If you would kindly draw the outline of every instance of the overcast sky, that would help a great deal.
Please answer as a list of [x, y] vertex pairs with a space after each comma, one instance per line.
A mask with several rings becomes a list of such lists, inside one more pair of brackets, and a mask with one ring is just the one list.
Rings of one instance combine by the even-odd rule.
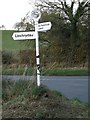
[[12, 29], [13, 26], [16, 22], [20, 22], [21, 21], [21, 17], [22, 19], [30, 10], [31, 12], [32, 7], [29, 3], [31, 2], [28, 0], [0, 0], [0, 26], [3, 25], [5, 25], [6, 29]]
[[[14, 25], [16, 22], [20, 22], [22, 17], [23, 19], [27, 13], [32, 10], [33, 6], [32, 8], [33, 3], [32, 2], [30, 3], [30, 0], [0, 0], [0, 26], [4, 25], [6, 28], [7, 29], [12, 29]], [[70, 0], [66, 0], [66, 1], [70, 3]], [[35, 1], [34, 2], [38, 0], [31, 0], [31, 1]]]

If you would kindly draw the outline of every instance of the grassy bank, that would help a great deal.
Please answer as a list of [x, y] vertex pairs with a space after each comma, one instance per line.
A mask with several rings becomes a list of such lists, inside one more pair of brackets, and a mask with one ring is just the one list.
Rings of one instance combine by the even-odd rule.
[[3, 88], [2, 95], [3, 100], [2, 102], [3, 104], [2, 109], [3, 107], [2, 111], [3, 115], [2, 113], [3, 118], [34, 118], [32, 119], [38, 118], [41, 120], [45, 118], [87, 118], [88, 116], [88, 106], [85, 104], [84, 104], [77, 100], [68, 100], [65, 96], [60, 93], [56, 91], [52, 91], [47, 88], [47, 87], [42, 85], [39, 87], [37, 87], [35, 81], [27, 81], [23, 80], [15, 81], [3, 80], [2, 83]]
[[44, 70], [46, 69], [42, 69], [41, 73], [42, 71], [42, 74], [47, 75], [55, 75], [58, 76], [56, 75], [60, 76], [58, 75], [63, 76], [84, 76], [82, 75], [87, 76], [89, 72], [87, 69], [83, 69], [69, 68], [64, 68], [60, 69], [53, 69], [49, 70], [51, 69]]
[[[24, 44], [25, 44], [25, 41], [24, 42], [21, 42], [21, 41], [15, 41], [15, 40], [13, 40], [12, 36], [14, 32], [18, 32], [18, 31], [14, 31], [14, 30], [3, 30], [1, 34], [2, 34], [2, 46], [1, 47], [2, 47], [2, 49], [6, 49], [6, 50], [19, 50], [22, 49], [23, 50], [23, 49], [26, 49], [27, 47], [26, 48]], [[24, 44], [23, 43], [24, 43]], [[1, 49], [1, 48], [0, 49]]]
[[[74, 69], [70, 68], [64, 68], [60, 69], [56, 68], [58, 69], [54, 68], [56, 69], [43, 68], [42, 70], [41, 68], [41, 75], [52, 76], [88, 76], [89, 74], [89, 72], [90, 70], [86, 69], [80, 69], [72, 68]], [[3, 75], [22, 75], [24, 73], [25, 69], [26, 68], [13, 68], [3, 67], [2, 72]], [[36, 69], [34, 68], [28, 68], [25, 73], [27, 75], [34, 75], [36, 72], [35, 73]]]

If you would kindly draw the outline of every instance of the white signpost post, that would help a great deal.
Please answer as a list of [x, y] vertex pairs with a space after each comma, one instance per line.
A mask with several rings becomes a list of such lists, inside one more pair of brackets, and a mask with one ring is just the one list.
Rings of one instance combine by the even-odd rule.
[[32, 11], [31, 15], [33, 20], [35, 21], [35, 26], [36, 40], [36, 58], [37, 72], [37, 86], [40, 86], [40, 59], [39, 50], [39, 46], [38, 33], [38, 20], [40, 19], [41, 15], [40, 10], [39, 12], [36, 8], [34, 11]]
[[31, 14], [33, 21], [34, 19], [35, 25], [35, 31], [29, 32], [17, 32], [13, 33], [12, 38], [15, 40], [21, 40], [32, 39], [36, 39], [36, 57], [37, 71], [37, 86], [40, 86], [40, 62], [39, 47], [39, 42], [38, 37], [39, 39], [38, 32], [41, 32], [46, 31], [51, 29], [51, 22], [47, 22], [41, 23], [38, 24], [38, 20], [40, 19], [41, 15], [40, 11], [36, 9], [34, 11], [33, 10]]

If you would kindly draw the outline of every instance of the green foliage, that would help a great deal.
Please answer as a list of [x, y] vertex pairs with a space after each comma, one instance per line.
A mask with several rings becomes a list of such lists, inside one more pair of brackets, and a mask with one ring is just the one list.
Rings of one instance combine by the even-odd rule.
[[27, 82], [23, 80], [24, 81], [20, 80], [18, 81], [16, 81], [12, 91], [13, 95], [18, 96], [19, 95], [23, 95], [25, 90], [26, 88], [27, 90], [28, 83], [29, 82]]
[[7, 80], [3, 80], [2, 83], [2, 97], [3, 101], [8, 101], [19, 96], [25, 95], [24, 94], [24, 92], [27, 88], [29, 82], [27, 82], [23, 80], [15, 81]]
[[19, 58], [19, 63], [22, 64], [27, 64], [31, 66], [34, 66], [35, 62], [35, 50], [33, 49], [29, 50], [20, 50], [18, 54]]
[[90, 70], [86, 69], [73, 69], [75, 68], [71, 69], [68, 68], [64, 69], [65, 68], [60, 69], [56, 68], [50, 69], [47, 68], [47, 71], [46, 69], [42, 69], [41, 71], [42, 75], [61, 75], [72, 76], [76, 76], [80, 75], [81, 76], [86, 75], [87, 76], [88, 75], [88, 71]]
[[78, 97], [72, 99], [72, 100], [74, 104], [82, 102], [77, 98]]
[[13, 82], [9, 80], [3, 80], [2, 83], [2, 99], [5, 101], [7, 101], [11, 99], [12, 95], [11, 93], [13, 92], [11, 91], [13, 87]]
[[35, 118], [39, 119], [37, 120], [43, 120], [41, 119], [45, 120], [47, 118], [52, 118], [52, 115], [50, 113], [46, 112], [43, 112], [41, 111], [37, 113], [36, 114]]
[[5, 100], [5, 102], [10, 100], [14, 98], [17, 98], [21, 96], [22, 99], [22, 95], [24, 98], [36, 99], [39, 98], [44, 95], [47, 91], [47, 89], [43, 86], [41, 85], [39, 88], [36, 84], [35, 81], [32, 81], [32, 82], [28, 80], [21, 80], [15, 81], [7, 80], [3, 80], [2, 83], [2, 98], [4, 102]]
[[41, 96], [45, 93], [46, 93], [46, 89], [42, 86], [38, 87], [39, 86], [32, 86], [31, 93], [32, 96], [40, 97]]
[[53, 93], [57, 96], [65, 96], [63, 94], [57, 91], [53, 91]]
[[[58, 76], [56, 75], [62, 75], [66, 76], [64, 75], [73, 76], [84, 76], [82, 75], [88, 76], [88, 75], [90, 71], [90, 70], [86, 69], [82, 69], [78, 68], [79, 69], [75, 68], [72, 69], [68, 68], [64, 68], [66, 69], [62, 68], [61, 69], [59, 68], [52, 68], [54, 69], [50, 68], [42, 68], [41, 71], [41, 75], [52, 75], [50, 76], [54, 75]], [[12, 69], [14, 68], [3, 67], [2, 72], [3, 75], [22, 75], [24, 72], [25, 68], [17, 68], [19, 69], [16, 68]], [[37, 70], [31, 67], [29, 68], [27, 68], [26, 75], [32, 75], [37, 72], [34, 72]]]
[[[21, 118], [31, 118], [35, 119], [36, 118], [42, 120], [42, 119], [51, 118], [66, 118], [74, 118], [81, 117], [79, 118], [87, 117], [87, 108], [83, 105], [82, 107], [82, 103], [75, 103], [70, 100], [68, 100], [64, 97], [63, 97], [61, 93], [55, 92], [51, 91], [44, 86], [37, 87], [35, 82], [33, 81], [21, 80], [17, 81], [3, 80], [2, 82], [3, 90], [2, 97], [3, 103], [2, 101], [3, 109], [3, 118], [16, 118], [14, 117]], [[45, 93], [48, 93], [48, 96], [46, 100]]]
[[2, 62], [3, 64], [7, 64], [7, 65], [12, 63], [13, 59], [13, 57], [12, 52], [8, 51], [2, 51]]
[[[67, 65], [72, 67], [76, 64], [84, 63], [82, 64], [85, 65], [85, 63], [87, 60], [87, 38], [86, 36], [88, 28], [87, 23], [86, 21], [88, 20], [87, 13], [88, 0], [84, 1], [78, 2], [77, 3], [77, 9], [74, 9], [74, 6], [76, 3], [75, 1], [71, 1], [71, 4], [68, 4], [67, 1], [59, 1], [56, 3], [48, 2], [44, 1], [41, 6], [43, 6], [44, 2], [50, 7], [50, 10], [53, 9], [53, 11], [49, 11], [49, 9], [47, 8], [49, 12], [43, 12], [41, 20], [42, 21], [50, 20], [52, 23], [52, 28], [48, 34], [48, 36], [46, 37], [42, 36], [43, 38], [41, 39], [45, 40], [45, 39], [49, 41], [49, 49], [48, 51], [49, 55], [53, 56], [52, 59], [52, 60], [56, 60], [59, 63], [63, 61], [68, 63], [67, 64]], [[78, 51], [79, 49], [83, 52]], [[58, 5], [61, 4], [61, 6]], [[85, 18], [87, 19], [82, 19]], [[54, 55], [52, 54], [55, 53]], [[56, 57], [59, 56], [58, 58]], [[82, 47], [83, 45], [83, 49]]]

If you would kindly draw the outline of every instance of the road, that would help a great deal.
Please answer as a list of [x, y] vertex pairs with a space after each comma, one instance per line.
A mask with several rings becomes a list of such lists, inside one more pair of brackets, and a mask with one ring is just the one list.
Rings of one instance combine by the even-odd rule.
[[64, 77], [60, 76], [54, 76], [50, 79], [49, 77], [44, 78], [43, 76], [43, 79], [42, 83], [48, 86], [50, 89], [59, 91], [64, 94], [64, 95], [70, 99], [75, 98], [77, 97], [78, 99], [84, 102], [88, 102], [88, 77], [84, 76], [62, 76]]

